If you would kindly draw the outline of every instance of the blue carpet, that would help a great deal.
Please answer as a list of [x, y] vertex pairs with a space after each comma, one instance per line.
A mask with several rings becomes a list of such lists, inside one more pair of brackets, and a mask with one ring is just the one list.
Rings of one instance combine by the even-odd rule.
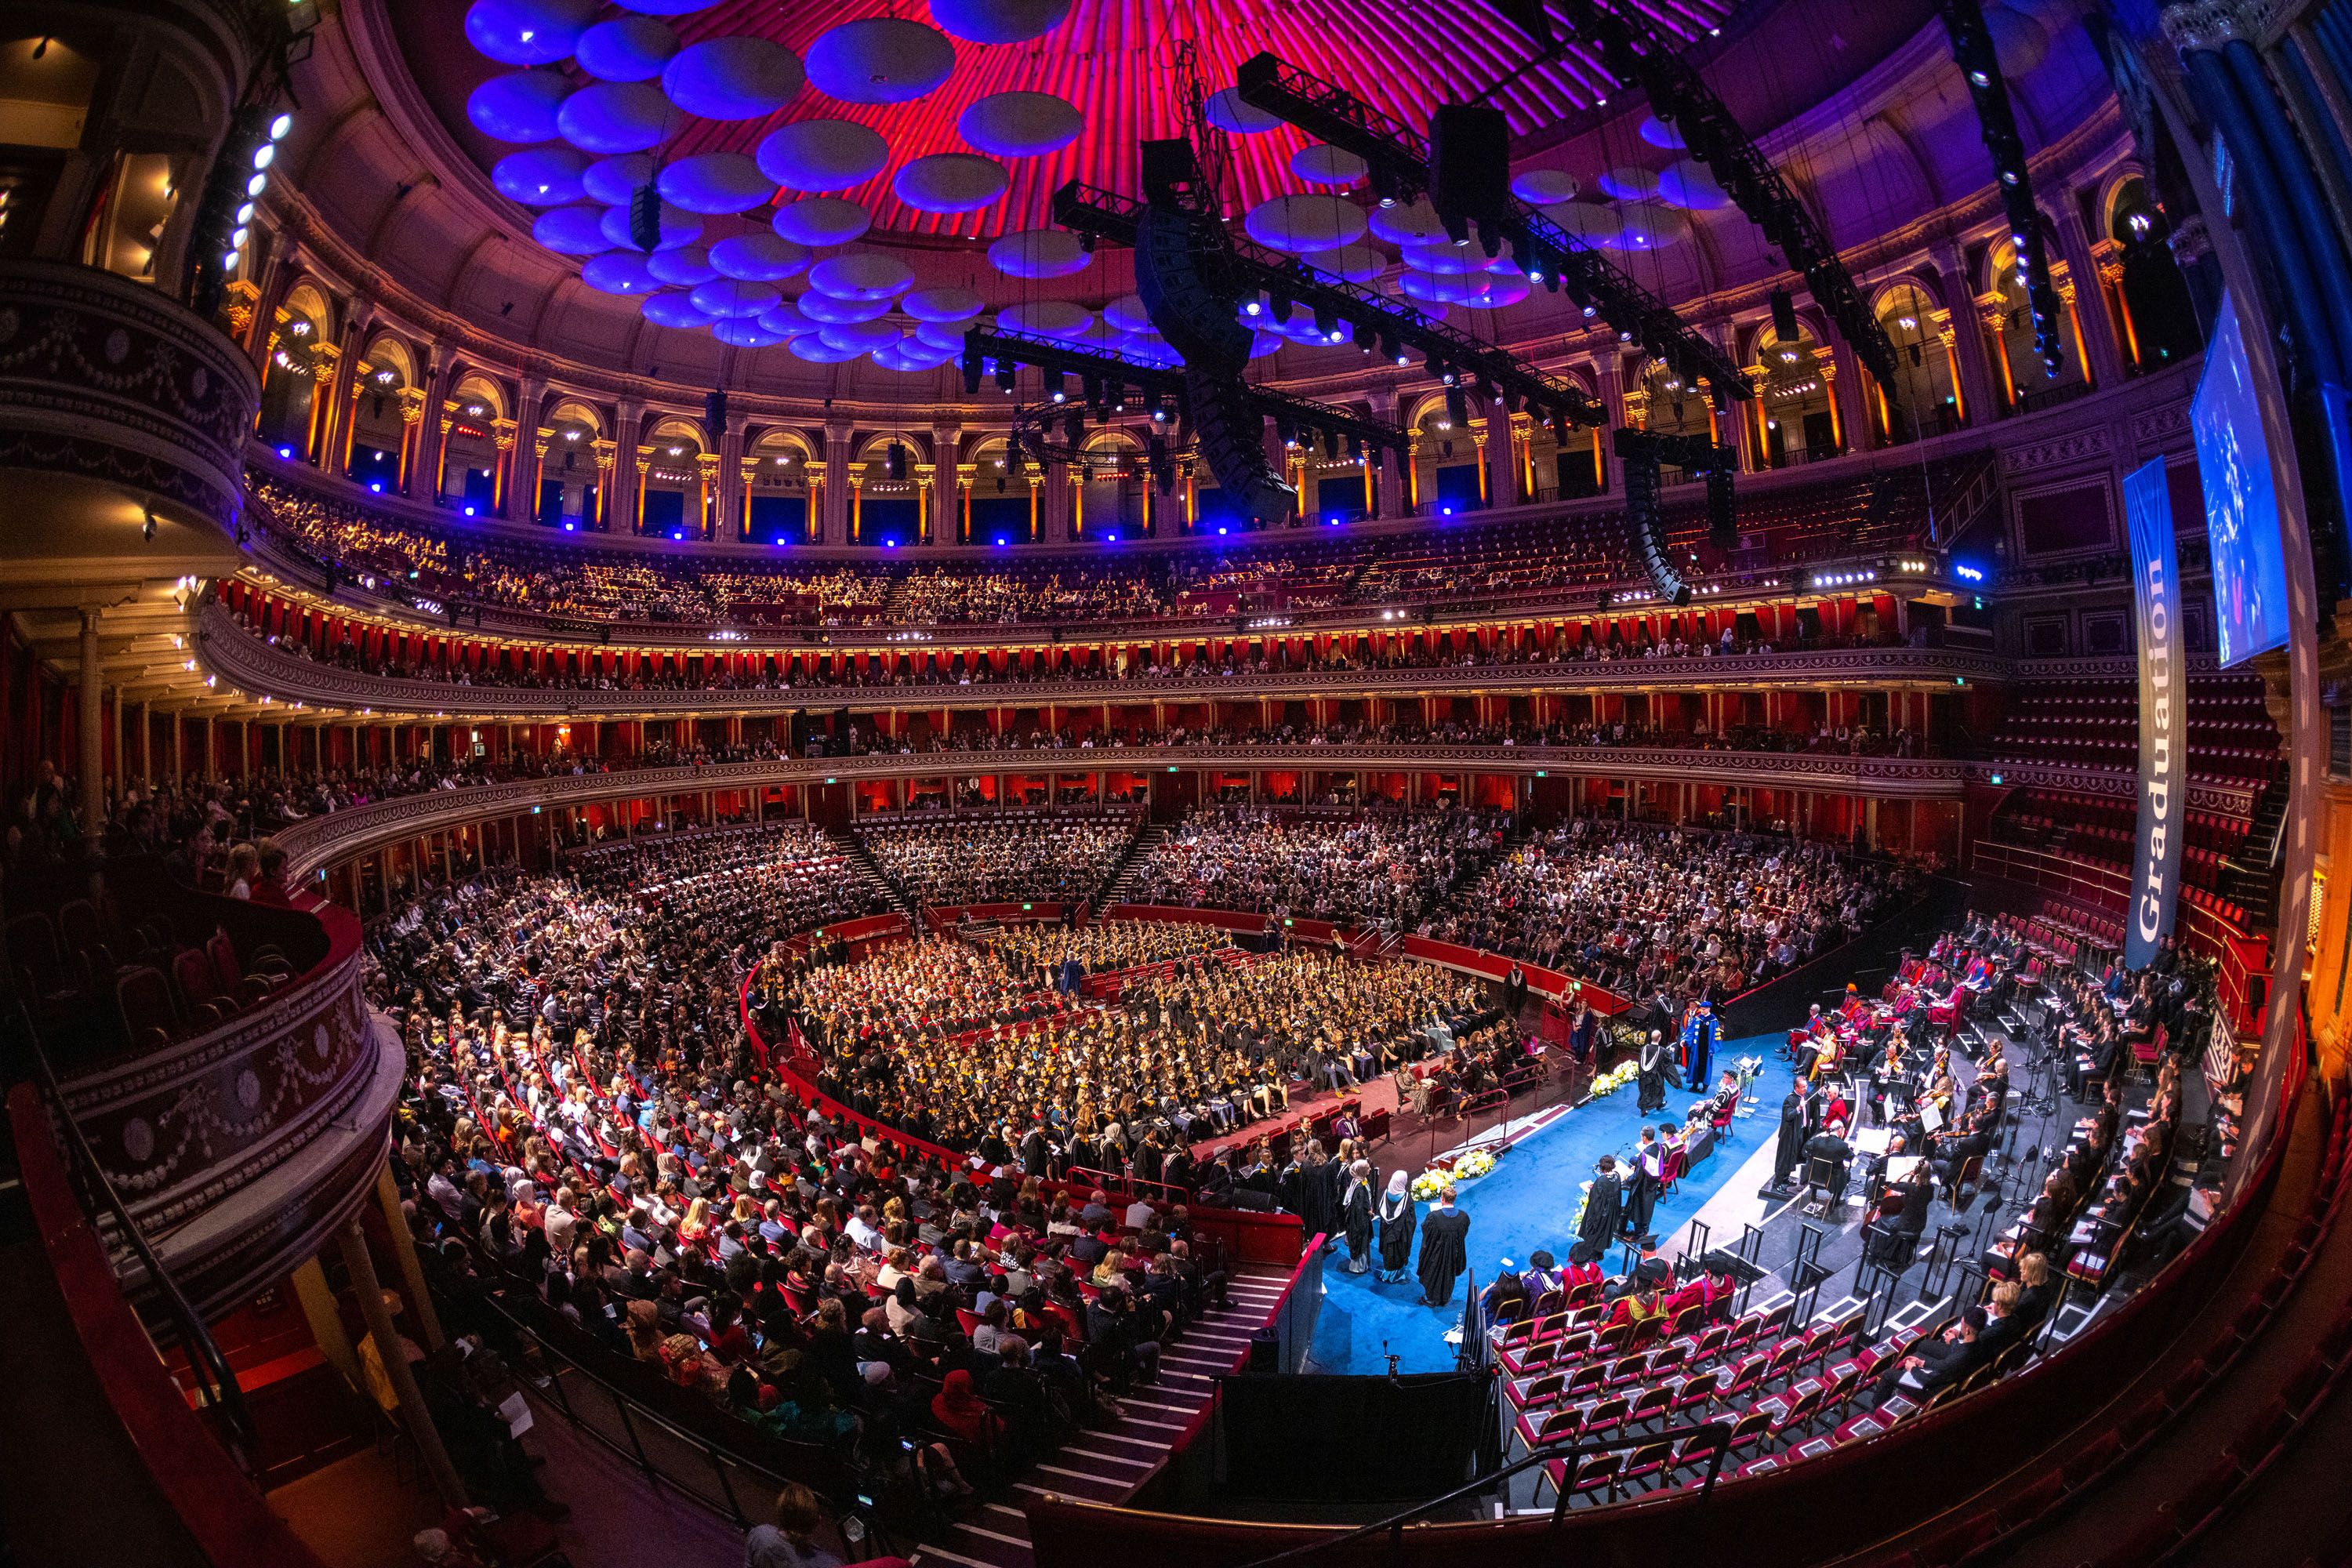
[[[1603, 1152], [1629, 1160], [1644, 1119], [1636, 1112], [1637, 1089], [1633, 1084], [1580, 1107], [1512, 1147], [1490, 1174], [1461, 1189], [1458, 1206], [1472, 1217], [1466, 1249], [1476, 1285], [1483, 1289], [1506, 1257], [1522, 1270], [1538, 1247], [1565, 1259], [1583, 1184]], [[1418, 1280], [1409, 1272], [1402, 1283], [1381, 1285], [1375, 1272], [1349, 1274], [1344, 1246], [1325, 1258], [1325, 1295], [1311, 1351], [1314, 1370], [1337, 1373], [1383, 1373], [1391, 1353], [1406, 1373], [1452, 1370], [1456, 1353], [1443, 1336], [1461, 1321], [1466, 1290], [1457, 1283], [1451, 1304], [1443, 1310], [1422, 1307]], [[1664, 1241], [1696, 1214], [1754, 1152], [1759, 1140], [1776, 1135], [1779, 1106], [1791, 1081], [1790, 1065], [1776, 1054], [1785, 1036], [1765, 1035], [1717, 1045], [1717, 1069], [1743, 1055], [1765, 1058], [1750, 1096], [1759, 1116], [1735, 1121], [1729, 1144], [1681, 1180], [1677, 1193], [1657, 1204], [1651, 1228]], [[1680, 1117], [1695, 1097], [1669, 1090], [1666, 1115]]]

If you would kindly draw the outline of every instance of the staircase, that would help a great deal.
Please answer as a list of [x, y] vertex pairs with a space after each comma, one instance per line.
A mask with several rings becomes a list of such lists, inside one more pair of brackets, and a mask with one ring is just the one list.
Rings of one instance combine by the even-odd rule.
[[2267, 931], [2274, 920], [2280, 858], [2287, 802], [2286, 784], [2284, 777], [2273, 781], [2256, 799], [2252, 826], [2238, 848], [2221, 861], [2221, 895], [2246, 910], [2251, 930]]
[[924, 930], [919, 910], [907, 890], [885, 872], [864, 841], [852, 831], [840, 828], [827, 828], [827, 836], [842, 856], [857, 868], [863, 876], [886, 892], [894, 907], [908, 920], [911, 931], [919, 936]]
[[910, 594], [908, 575], [902, 574], [894, 577], [880, 614], [880, 623], [884, 625], [905, 625], [909, 619], [908, 609]]
[[1092, 907], [1097, 913], [1127, 900], [1144, 862], [1170, 836], [1167, 828], [1151, 825], [1146, 820], [1139, 820], [1136, 832], [1124, 852], [1113, 865], [1097, 891]]
[[1281, 1301], [1287, 1278], [1281, 1270], [1244, 1265], [1230, 1281], [1227, 1306], [1208, 1310], [1164, 1344], [1159, 1378], [1114, 1401], [1117, 1418], [1083, 1431], [1016, 1477], [1000, 1493], [992, 1489], [930, 1532], [908, 1558], [914, 1568], [1034, 1568], [1034, 1557], [1024, 1504], [1046, 1494], [1113, 1507], [1125, 1504], [1214, 1398], [1217, 1376], [1235, 1371], [1246, 1361], [1250, 1331], [1264, 1324]]

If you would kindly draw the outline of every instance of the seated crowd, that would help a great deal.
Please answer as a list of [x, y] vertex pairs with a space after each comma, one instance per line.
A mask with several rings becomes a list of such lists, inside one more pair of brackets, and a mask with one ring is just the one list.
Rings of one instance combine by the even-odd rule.
[[1189, 1187], [1190, 1143], [1281, 1110], [1296, 1079], [1331, 1088], [1354, 1083], [1344, 1064], [1360, 1050], [1384, 1071], [1393, 1058], [1427, 1053], [1432, 1026], [1480, 1015], [1475, 990], [1427, 965], [1356, 963], [1321, 950], [1245, 956], [1231, 949], [1202, 951], [1132, 978], [1107, 1006], [1093, 1006], [1041, 984], [1035, 968], [950, 938], [887, 946], [858, 963], [801, 970], [772, 952], [754, 976], [750, 995], [763, 1033], [778, 1048], [793, 1034], [808, 1053], [818, 1087], [863, 1116], [1002, 1163], [1020, 1149], [1022, 1164], [1044, 1174], [1059, 1160]]
[[887, 878], [919, 907], [1029, 900], [1076, 903], [1092, 900], [1133, 836], [1134, 818], [1120, 816], [1055, 816], [1006, 821], [965, 818], [951, 822], [898, 822], [859, 826], [858, 835]]
[[1118, 920], [1079, 926], [1015, 925], [989, 932], [983, 940], [1013, 975], [1035, 975], [1038, 988], [1077, 993], [1087, 977], [1121, 975], [1148, 967], [1168, 968], [1179, 960], [1222, 952], [1233, 947], [1230, 932], [1218, 927], [1171, 922]]
[[[324, 495], [255, 469], [247, 481], [256, 527], [319, 568], [400, 597], [425, 595], [463, 605], [652, 622], [839, 626], [880, 622], [967, 625], [1220, 616], [1241, 612], [1562, 594], [1623, 580], [1629, 555], [1620, 517], [1528, 520], [1417, 539], [1358, 536], [1240, 540], [1162, 560], [992, 563], [977, 567], [738, 566], [698, 555], [601, 549], [598, 534], [542, 545], [488, 523], [432, 526], [346, 497]], [[1611, 639], [1545, 658], [1696, 658], [1771, 649], [1765, 639], [1720, 637]]]
[[1362, 924], [1382, 922], [1410, 926], [1426, 905], [1479, 869], [1505, 837], [1506, 821], [1496, 814], [1454, 807], [1413, 812], [1386, 811], [1339, 818], [1300, 816], [1265, 808], [1206, 807], [1197, 809], [1140, 864], [1128, 896], [1131, 903], [1230, 909]]
[[1537, 963], [1630, 997], [1726, 997], [1751, 989], [1846, 942], [1906, 900], [1921, 883], [1912, 868], [1774, 837], [1662, 830], [1575, 817], [1502, 856], [1425, 927], [1426, 934]]

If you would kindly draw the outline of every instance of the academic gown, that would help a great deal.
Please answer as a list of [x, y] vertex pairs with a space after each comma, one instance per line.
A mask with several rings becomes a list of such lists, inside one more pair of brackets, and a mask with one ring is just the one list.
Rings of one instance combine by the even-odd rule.
[[1466, 1268], [1466, 1237], [1470, 1217], [1457, 1209], [1450, 1211], [1441, 1207], [1421, 1224], [1421, 1257], [1418, 1272], [1426, 1303], [1439, 1308], [1449, 1305], [1455, 1281]]
[[1362, 1263], [1370, 1250], [1374, 1230], [1372, 1192], [1369, 1184], [1353, 1184], [1342, 1204], [1346, 1241], [1351, 1263]]
[[1784, 1098], [1776, 1150], [1774, 1171], [1776, 1182], [1784, 1182], [1799, 1162], [1808, 1134], [1806, 1125], [1807, 1097], [1793, 1089]]
[[1646, 1044], [1643, 1047], [1637, 1068], [1637, 1080], [1639, 1088], [1639, 1110], [1645, 1113], [1664, 1107], [1666, 1084], [1671, 1078], [1680, 1087], [1678, 1076], [1675, 1072], [1672, 1049], [1661, 1042], [1654, 1051]]
[[1646, 1234], [1661, 1189], [1660, 1182], [1636, 1161], [1630, 1186], [1625, 1191], [1622, 1226], [1627, 1234], [1637, 1237]]
[[1591, 1243], [1604, 1252], [1614, 1244], [1623, 1218], [1622, 1183], [1619, 1176], [1612, 1173], [1596, 1176], [1588, 1195], [1583, 1216], [1578, 1233], [1580, 1239]]
[[1382, 1200], [1378, 1217], [1378, 1226], [1381, 1271], [1391, 1275], [1402, 1275], [1409, 1266], [1418, 1219], [1417, 1205], [1408, 1194], [1392, 1214], [1386, 1199]]
[[1684, 1078], [1685, 1085], [1694, 1092], [1703, 1091], [1709, 1079], [1717, 1026], [1716, 1019], [1701, 1015], [1695, 1015], [1685, 1026], [1683, 1037], [1685, 1058]]

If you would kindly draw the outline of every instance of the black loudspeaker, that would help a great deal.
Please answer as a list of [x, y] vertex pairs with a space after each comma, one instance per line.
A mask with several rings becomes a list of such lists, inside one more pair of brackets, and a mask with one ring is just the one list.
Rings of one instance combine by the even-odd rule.
[[1184, 378], [1198, 451], [1227, 496], [1257, 527], [1271, 527], [1286, 519], [1296, 507], [1297, 492], [1275, 472], [1265, 450], [1263, 416], [1249, 404], [1247, 389], [1237, 376], [1213, 376], [1188, 367]]
[[660, 237], [659, 222], [661, 201], [656, 185], [649, 182], [635, 189], [631, 197], [629, 226], [631, 243], [640, 250], [648, 254], [659, 247]]
[[1710, 541], [1719, 550], [1728, 551], [1738, 548], [1738, 539], [1734, 496], [1734, 472], [1728, 465], [1709, 468], [1706, 475]]
[[1247, 1372], [1259, 1374], [1271, 1374], [1280, 1372], [1281, 1348], [1279, 1332], [1275, 1329], [1262, 1327], [1252, 1331], [1248, 1344]]
[[1774, 289], [1770, 296], [1770, 306], [1777, 342], [1792, 345], [1799, 341], [1801, 333], [1790, 293], [1785, 289]]
[[1442, 105], [1432, 115], [1431, 203], [1455, 238], [1457, 224], [1499, 225], [1512, 210], [1509, 183], [1509, 134], [1503, 110], [1486, 105]]
[[705, 423], [714, 444], [723, 439], [727, 428], [728, 408], [727, 395], [723, 390], [716, 390], [706, 395]]
[[1634, 552], [1657, 592], [1678, 606], [1688, 604], [1691, 596], [1690, 587], [1674, 565], [1666, 543], [1661, 506], [1661, 467], [1654, 442], [1641, 431], [1620, 427], [1613, 437], [1623, 481], [1628, 530]]
[[907, 450], [902, 444], [894, 442], [887, 447], [886, 458], [886, 468], [888, 479], [895, 482], [904, 482], [908, 476], [908, 462]]
[[1204, 279], [1199, 261], [1220, 247], [1214, 219], [1165, 208], [1147, 208], [1139, 223], [1134, 254], [1137, 290], [1152, 325], [1177, 353], [1187, 368], [1221, 372], [1238, 378], [1248, 359], [1253, 332], [1238, 320], [1235, 298], [1213, 289]]

